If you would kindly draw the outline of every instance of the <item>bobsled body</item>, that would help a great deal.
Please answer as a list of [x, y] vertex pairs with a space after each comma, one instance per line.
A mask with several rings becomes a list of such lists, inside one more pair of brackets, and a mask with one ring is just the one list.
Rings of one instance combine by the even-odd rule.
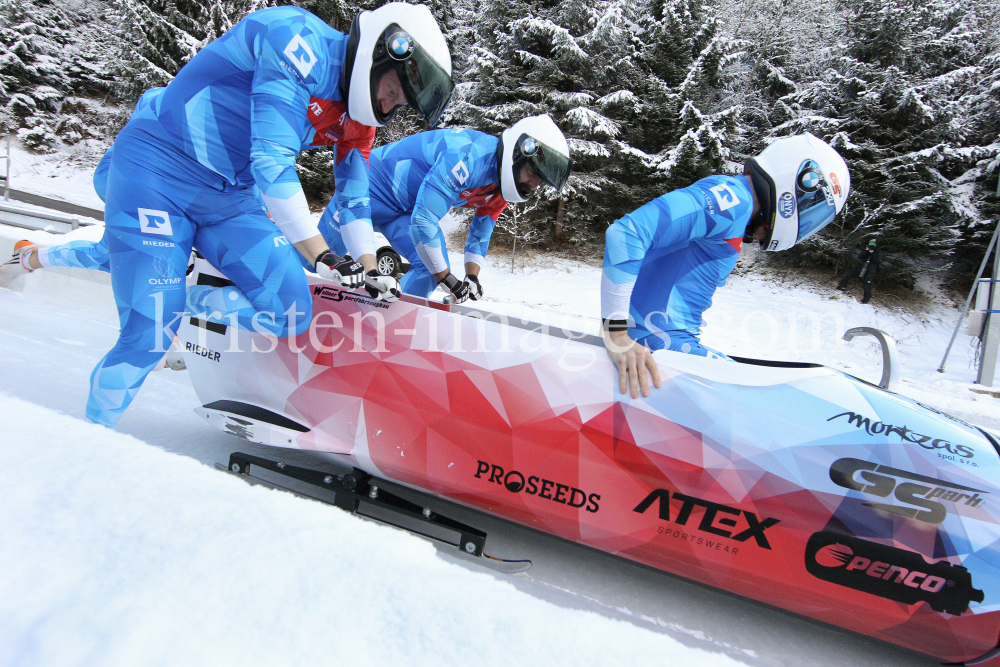
[[203, 404], [198, 413], [230, 433], [262, 444], [335, 453], [366, 472], [568, 539], [703, 583], [951, 661], [972, 660], [996, 649], [1000, 635], [1000, 457], [995, 445], [981, 430], [830, 368], [802, 363], [779, 366], [711, 360], [667, 351], [656, 352], [664, 385], [635, 401], [617, 392], [617, 375], [599, 340], [457, 306], [449, 307], [407, 297], [388, 306], [313, 278], [314, 325], [297, 339], [280, 339], [186, 317], [179, 333], [191, 379]]

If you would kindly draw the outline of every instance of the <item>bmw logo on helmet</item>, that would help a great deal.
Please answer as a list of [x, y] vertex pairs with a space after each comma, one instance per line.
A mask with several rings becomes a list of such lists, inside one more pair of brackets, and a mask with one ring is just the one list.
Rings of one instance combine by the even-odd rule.
[[413, 50], [413, 40], [409, 33], [403, 31], [399, 31], [392, 34], [388, 41], [389, 48], [388, 49], [389, 54], [393, 59], [402, 61], [409, 58]]
[[823, 177], [819, 172], [812, 169], [801, 172], [799, 179], [799, 184], [806, 192], [815, 192], [823, 183]]
[[778, 203], [778, 211], [782, 218], [789, 218], [794, 214], [796, 207], [795, 197], [789, 192], [784, 192], [780, 197]]
[[528, 156], [534, 155], [538, 149], [538, 143], [533, 137], [527, 136], [521, 141], [520, 149], [523, 155]]

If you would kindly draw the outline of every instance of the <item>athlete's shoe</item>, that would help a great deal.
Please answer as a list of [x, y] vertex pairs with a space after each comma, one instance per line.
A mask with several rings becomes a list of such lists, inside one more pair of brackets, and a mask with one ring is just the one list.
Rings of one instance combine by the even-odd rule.
[[172, 370], [177, 371], [187, 370], [178, 337], [175, 337], [164, 358], [164, 366]]
[[37, 245], [27, 240], [20, 240], [15, 244], [14, 251], [10, 260], [0, 266], [0, 288], [9, 288], [12, 282], [18, 277], [27, 273], [33, 272], [28, 263], [31, 253], [37, 251]]

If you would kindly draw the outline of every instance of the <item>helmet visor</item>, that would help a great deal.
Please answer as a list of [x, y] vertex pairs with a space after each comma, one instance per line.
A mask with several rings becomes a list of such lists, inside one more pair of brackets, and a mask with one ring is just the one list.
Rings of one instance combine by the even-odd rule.
[[436, 125], [452, 94], [454, 87], [454, 83], [451, 77], [431, 55], [421, 47], [413, 37], [396, 24], [392, 24], [383, 33], [383, 46], [385, 55], [399, 76], [403, 91], [410, 106], [426, 119], [431, 127]]
[[[798, 234], [796, 243], [801, 242], [827, 225], [836, 217], [837, 212], [832, 190], [819, 165], [814, 160], [804, 160], [800, 166], [795, 183], [795, 206], [798, 211]], [[790, 217], [789, 203], [790, 193], [785, 193], [779, 198], [778, 209], [779, 214]]]
[[515, 177], [519, 193], [526, 197], [532, 191], [522, 182], [523, 174], [523, 168], [519, 165], [528, 164], [541, 181], [559, 191], [564, 187], [568, 179], [571, 167], [571, 161], [569, 156], [545, 144], [526, 134], [522, 134], [517, 141], [514, 153]]

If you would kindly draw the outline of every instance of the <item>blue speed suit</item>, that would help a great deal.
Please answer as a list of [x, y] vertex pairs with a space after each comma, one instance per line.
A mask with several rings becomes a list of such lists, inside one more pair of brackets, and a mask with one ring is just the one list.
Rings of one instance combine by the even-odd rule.
[[608, 320], [628, 320], [628, 333], [635, 340], [654, 350], [666, 349], [715, 358], [727, 357], [702, 345], [699, 340], [703, 313], [711, 306], [713, 294], [735, 267], [742, 241], [753, 210], [753, 194], [744, 176], [709, 176], [688, 187], [665, 194], [618, 220], [607, 229], [602, 281], [602, 317]]
[[[62, 267], [92, 269], [110, 273], [109, 253], [104, 236], [98, 242], [77, 240], [55, 246], [41, 247], [37, 249], [37, 257], [42, 267]], [[106, 189], [113, 148], [107, 149], [95, 169], [93, 177], [93, 184], [96, 192], [102, 201], [106, 201]], [[163, 89], [152, 89], [144, 95]]]
[[[465, 248], [465, 261], [482, 265], [495, 223], [508, 203], [500, 195], [496, 154], [499, 138], [469, 129], [443, 129], [419, 133], [373, 150], [370, 159], [370, 186], [372, 222], [376, 230], [384, 234], [395, 250], [408, 259], [412, 267], [400, 282], [403, 292], [422, 297], [430, 295], [438, 284], [432, 275], [450, 268], [445, 240], [439, 222], [452, 207], [466, 207], [475, 209]], [[332, 202], [320, 220], [318, 228], [334, 253], [342, 254], [350, 247], [349, 234]]]
[[[109, 254], [104, 237], [98, 242], [77, 240], [55, 246], [41, 247], [37, 250], [37, 259], [43, 267], [67, 267], [93, 269], [110, 272]], [[112, 149], [110, 147], [104, 154], [94, 172], [93, 181], [95, 189], [102, 201], [106, 201], [106, 190], [108, 174], [110, 167]]]
[[[115, 141], [107, 180], [105, 241], [109, 250], [111, 278], [122, 326], [119, 340], [93, 371], [87, 417], [112, 428], [171, 342], [185, 307], [185, 271], [192, 245], [237, 287], [192, 286], [186, 308], [210, 318], [216, 303], [226, 303], [227, 315], [236, 314], [238, 326], [279, 336], [295, 335], [306, 329], [312, 315], [308, 285], [292, 244], [317, 235], [294, 166], [300, 149], [335, 144], [336, 199], [344, 224], [370, 229], [366, 159], [375, 131], [348, 118], [341, 90], [347, 38], [308, 12], [291, 6], [257, 10], [198, 52], [150, 104], [138, 107]], [[375, 252], [373, 239], [358, 232], [355, 255]], [[275, 222], [261, 209], [260, 196]]]
[[[62, 267], [95, 269], [110, 273], [109, 254], [104, 236], [97, 242], [78, 240], [55, 246], [37, 249], [37, 259], [43, 267]], [[93, 177], [93, 186], [102, 203], [107, 201], [107, 184], [113, 147], [106, 150], [96, 168]], [[136, 105], [136, 113], [145, 110], [162, 92], [164, 88], [152, 88], [143, 93]]]

